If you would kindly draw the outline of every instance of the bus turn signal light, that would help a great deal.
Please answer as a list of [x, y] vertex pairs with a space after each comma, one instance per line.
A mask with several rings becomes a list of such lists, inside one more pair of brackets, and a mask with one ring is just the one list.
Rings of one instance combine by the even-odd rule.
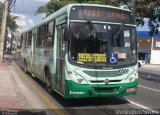
[[132, 88], [127, 88], [127, 92], [129, 93], [130, 92], [136, 91], [136, 88], [134, 87]]

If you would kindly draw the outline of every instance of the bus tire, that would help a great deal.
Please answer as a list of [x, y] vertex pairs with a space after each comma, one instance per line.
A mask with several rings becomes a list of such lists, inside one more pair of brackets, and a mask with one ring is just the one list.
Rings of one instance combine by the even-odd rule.
[[24, 62], [24, 72], [27, 73], [28, 73], [27, 67], [27, 63], [25, 59]]
[[45, 78], [46, 80], [45, 81], [47, 82], [45, 83], [47, 92], [52, 93], [51, 84], [51, 78], [49, 70], [48, 69], [45, 73]]

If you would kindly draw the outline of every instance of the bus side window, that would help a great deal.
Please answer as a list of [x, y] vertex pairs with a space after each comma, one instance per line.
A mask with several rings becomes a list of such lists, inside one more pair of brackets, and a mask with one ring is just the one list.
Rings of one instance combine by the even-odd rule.
[[55, 31], [54, 27], [55, 29], [54, 22], [55, 21], [52, 21], [48, 23], [47, 26], [47, 35], [46, 33], [47, 37], [46, 35], [45, 46], [47, 48], [52, 48], [52, 47], [54, 43], [54, 29]]
[[26, 34], [23, 34], [21, 40], [21, 47], [24, 46], [23, 48], [26, 48]]
[[25, 44], [25, 48], [28, 48], [28, 33], [26, 33], [26, 37]]
[[31, 30], [28, 34], [28, 41], [27, 48], [30, 48], [31, 47], [32, 37], [32, 32]]
[[43, 25], [39, 27], [38, 32], [37, 43], [37, 47], [41, 48], [44, 47], [44, 43], [46, 31], [46, 25]]

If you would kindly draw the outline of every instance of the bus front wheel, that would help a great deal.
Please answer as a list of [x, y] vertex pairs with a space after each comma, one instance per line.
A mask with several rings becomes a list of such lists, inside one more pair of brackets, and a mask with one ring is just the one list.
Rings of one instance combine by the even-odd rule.
[[28, 72], [27, 69], [27, 63], [25, 59], [24, 62], [24, 72], [27, 73]]
[[46, 84], [46, 88], [47, 92], [51, 93], [52, 92], [51, 85], [51, 81], [50, 72], [47, 70], [45, 73], [45, 77], [46, 81], [45, 79], [46, 83], [44, 84]]

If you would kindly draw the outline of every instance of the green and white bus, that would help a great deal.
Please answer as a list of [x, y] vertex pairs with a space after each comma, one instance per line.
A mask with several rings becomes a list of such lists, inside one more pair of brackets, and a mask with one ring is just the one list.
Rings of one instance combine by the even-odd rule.
[[24, 65], [25, 71], [29, 72], [36, 77], [46, 84], [46, 89], [49, 91], [55, 91], [66, 99], [77, 98], [102, 97], [113, 96], [117, 96], [132, 95], [136, 94], [138, 79], [137, 51], [137, 38], [136, 25], [134, 16], [132, 12], [128, 10], [110, 6], [94, 4], [69, 4], [44, 19], [30, 28], [25, 31], [21, 34], [22, 46], [22, 57], [24, 61]]

